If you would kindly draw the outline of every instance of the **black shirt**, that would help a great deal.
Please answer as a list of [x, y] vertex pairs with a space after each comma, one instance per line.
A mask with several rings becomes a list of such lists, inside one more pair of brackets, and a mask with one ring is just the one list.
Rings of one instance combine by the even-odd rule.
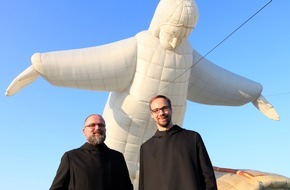
[[169, 131], [157, 131], [153, 137], [152, 137], [141, 146], [140, 153], [140, 167], [139, 190], [213, 190], [217, 189], [216, 181], [212, 165], [204, 144], [201, 137], [197, 132], [183, 129], [175, 124]]
[[119, 152], [109, 148], [104, 144], [94, 146], [88, 143], [86, 143], [79, 148], [66, 152], [63, 156], [55, 177], [51, 186], [50, 190], [117, 190], [115, 189], [124, 190], [132, 190], [133, 188], [132, 184], [129, 177], [129, 173], [127, 167], [123, 154]]

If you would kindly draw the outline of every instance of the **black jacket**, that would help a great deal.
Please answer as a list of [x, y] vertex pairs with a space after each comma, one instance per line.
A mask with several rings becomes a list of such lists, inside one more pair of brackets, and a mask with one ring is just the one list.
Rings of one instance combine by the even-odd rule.
[[140, 153], [140, 167], [139, 186], [139, 190], [216, 190], [217, 188], [216, 181], [212, 165], [205, 146], [200, 135], [197, 132], [183, 129], [176, 125], [174, 125], [169, 131], [157, 131], [153, 137], [152, 137], [141, 146]]
[[79, 148], [66, 152], [63, 156], [55, 177], [51, 186], [50, 190], [117, 190], [115, 189], [124, 190], [132, 190], [133, 188], [132, 184], [129, 177], [129, 173], [127, 167], [123, 154], [119, 152], [109, 148], [104, 144], [94, 146], [88, 143], [86, 143]]

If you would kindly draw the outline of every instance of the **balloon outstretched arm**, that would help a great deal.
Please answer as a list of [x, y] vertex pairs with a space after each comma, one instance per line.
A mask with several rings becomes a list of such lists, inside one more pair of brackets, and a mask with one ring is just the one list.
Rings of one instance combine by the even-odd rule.
[[210, 105], [238, 106], [240, 106], [252, 102], [254, 106], [266, 116], [271, 119], [276, 121], [280, 119], [279, 115], [270, 103], [263, 97], [261, 93], [263, 88], [261, 84], [238, 75], [231, 72], [216, 65], [210, 61], [203, 57], [196, 51], [193, 48], [193, 64], [189, 81], [188, 94], [187, 99], [190, 101]]
[[240, 106], [248, 103], [253, 101], [258, 98], [261, 94], [263, 88], [261, 84], [245, 78], [220, 67], [208, 60], [193, 49], [193, 65], [191, 69], [188, 91], [188, 100], [202, 104], [213, 105], [236, 106]]
[[137, 45], [135, 36], [127, 39], [99, 46], [77, 49], [38, 53], [33, 54], [31, 58], [32, 65], [15, 78], [7, 89], [6, 94], [7, 96], [11, 96], [17, 93], [21, 89], [34, 81], [39, 75], [51, 84], [57, 86], [90, 90], [103, 91], [120, 91], [125, 89], [130, 83], [133, 77], [136, 66], [137, 55]]
[[7, 96], [11, 96], [15, 94], [23, 88], [29, 84], [36, 80], [39, 75], [39, 74], [34, 68], [32, 64], [31, 66], [26, 69], [13, 80], [7, 89], [5, 95]]

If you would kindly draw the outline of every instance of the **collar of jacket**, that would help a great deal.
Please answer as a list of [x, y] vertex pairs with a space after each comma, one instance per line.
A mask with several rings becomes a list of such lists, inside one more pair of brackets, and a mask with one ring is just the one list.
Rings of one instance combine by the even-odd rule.
[[108, 148], [105, 143], [101, 144], [93, 145], [86, 142], [85, 144], [80, 147], [80, 148], [91, 152], [94, 151], [98, 152], [100, 151], [107, 150]]
[[156, 138], [161, 138], [168, 135], [171, 135], [180, 131], [184, 130], [184, 129], [177, 125], [173, 125], [171, 129], [170, 127], [170, 129], [165, 131], [161, 131], [157, 130], [153, 137]]

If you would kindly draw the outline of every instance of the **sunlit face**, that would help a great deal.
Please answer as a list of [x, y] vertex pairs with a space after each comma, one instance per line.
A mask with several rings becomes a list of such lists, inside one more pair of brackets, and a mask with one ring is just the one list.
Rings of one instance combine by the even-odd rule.
[[106, 138], [106, 125], [104, 120], [101, 116], [97, 115], [91, 115], [86, 121], [84, 125], [83, 132], [83, 133], [86, 138], [88, 143], [95, 145], [104, 143], [104, 142]]
[[191, 31], [187, 28], [182, 26], [176, 26], [165, 24], [160, 26], [160, 33], [159, 35], [160, 43], [162, 46], [164, 48], [168, 50], [172, 50], [176, 48], [186, 39], [190, 32]]
[[155, 121], [157, 125], [158, 129], [158, 130], [163, 131], [168, 129], [172, 127], [172, 122], [171, 120], [172, 116], [172, 112], [171, 108], [165, 98], [157, 98], [152, 102], [150, 106], [151, 110], [151, 116]]

